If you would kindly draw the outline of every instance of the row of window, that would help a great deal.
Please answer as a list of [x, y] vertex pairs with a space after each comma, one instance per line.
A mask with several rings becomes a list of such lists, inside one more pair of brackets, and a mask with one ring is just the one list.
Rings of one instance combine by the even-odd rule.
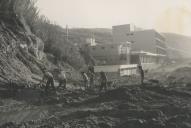
[[141, 64], [142, 63], [153, 63], [157, 60], [156, 59], [155, 57], [143, 56], [145, 57], [140, 57]]
[[132, 32], [125, 34], [128, 36], [133, 36], [135, 34]]
[[132, 69], [127, 68], [125, 69], [120, 70], [120, 75], [123, 76], [129, 76], [137, 73], [137, 69], [136, 68], [132, 68]]
[[[102, 46], [103, 47], [96, 47], [98, 48], [94, 47], [91, 49], [94, 50], [99, 49], [99, 48], [104, 50], [106, 47]], [[111, 46], [109, 47], [113, 49], [114, 47], [115, 46]], [[107, 48], [109, 48], [108, 46]]]
[[162, 40], [163, 41], [165, 41], [165, 38], [161, 35], [159, 33], [155, 32], [155, 37], [156, 37]]
[[165, 49], [160, 49], [162, 48], [157, 47], [156, 52], [157, 54], [161, 54], [166, 55], [167, 53]]
[[156, 39], [156, 45], [157, 45], [161, 47], [166, 48], [166, 47], [165, 43], [160, 40], [161, 39]]

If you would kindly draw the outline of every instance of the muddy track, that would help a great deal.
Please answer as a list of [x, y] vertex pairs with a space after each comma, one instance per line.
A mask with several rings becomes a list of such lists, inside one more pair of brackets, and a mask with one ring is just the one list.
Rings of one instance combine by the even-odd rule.
[[[16, 123], [14, 123], [11, 125], [20, 127], [25, 124], [29, 127], [38, 127], [42, 126], [47, 127], [51, 127], [55, 126], [60, 127], [67, 126], [73, 128], [83, 127], [96, 128], [108, 128], [114, 127], [117, 128], [126, 127], [135, 128], [146, 127], [151, 128], [155, 127], [164, 128], [169, 128], [174, 127], [185, 128], [189, 127], [191, 120], [191, 109], [190, 111], [191, 103], [189, 102], [191, 99], [189, 92], [186, 88], [182, 89], [171, 89], [160, 87], [154, 87], [148, 86], [144, 87], [134, 86], [124, 86], [101, 94], [77, 91], [68, 91], [60, 92], [53, 96], [52, 103], [47, 104], [43, 106], [35, 106], [39, 111], [33, 112], [35, 117], [35, 113], [46, 111], [45, 117], [41, 118], [39, 117], [35, 120], [31, 118], [31, 120], [25, 120], [21, 121], [22, 119]], [[54, 99], [59, 101], [54, 104]], [[20, 114], [24, 113], [24, 111], [19, 111]], [[29, 112], [33, 110], [29, 108]], [[68, 101], [66, 102], [60, 102], [62, 101]], [[1, 126], [8, 125], [5, 124]], [[59, 97], [58, 99], [55, 97]], [[28, 114], [32, 116], [34, 115]]]

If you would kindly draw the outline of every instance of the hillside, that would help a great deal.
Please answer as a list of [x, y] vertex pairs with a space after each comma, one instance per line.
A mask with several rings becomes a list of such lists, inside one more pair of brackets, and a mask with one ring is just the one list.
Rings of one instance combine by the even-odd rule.
[[[99, 40], [102, 40], [106, 42], [111, 42], [112, 40], [112, 30], [108, 28], [109, 29], [105, 28], [88, 28], [90, 29], [86, 28], [73, 28], [69, 29], [69, 36], [71, 33], [71, 37], [78, 36], [76, 37], [81, 36], [83, 38], [87, 38], [92, 36], [93, 34], [95, 38]], [[189, 51], [189, 50], [191, 46], [191, 37], [178, 34], [172, 33], [160, 33], [165, 36], [167, 43], [169, 46], [170, 47], [179, 48], [184, 50]], [[66, 31], [65, 28], [64, 30]]]
[[163, 33], [164, 37], [165, 36], [167, 44], [168, 47], [176, 49], [181, 50], [179, 51], [181, 56], [185, 58], [190, 58], [191, 56], [191, 51], [190, 53], [191, 45], [191, 37], [186, 36], [172, 33]]
[[[0, 84], [7, 86], [11, 83], [14, 83], [14, 85], [22, 86], [26, 86], [32, 83], [38, 83], [42, 76], [42, 69], [46, 67], [49, 70], [54, 73], [54, 69], [58, 68], [58, 66], [67, 71], [69, 70], [72, 74], [73, 78], [78, 79], [79, 75], [76, 70], [83, 65], [84, 65], [84, 61], [77, 48], [73, 45], [68, 43], [68, 44], [63, 43], [59, 36], [63, 36], [61, 32], [57, 30], [56, 25], [46, 24], [52, 31], [56, 31], [57, 36], [53, 37], [55, 35], [49, 36], [48, 41], [45, 40], [45, 38], [39, 38], [40, 36], [34, 32], [31, 28], [33, 27], [28, 24], [26, 18], [23, 14], [17, 15], [19, 14], [15, 9], [18, 1], [10, 0], [2, 0], [0, 3], [0, 62]], [[44, 53], [44, 48], [47, 48], [48, 44], [50, 46], [47, 42], [51, 42], [51, 52]], [[48, 37], [46, 36], [51, 33], [46, 34], [44, 33], [44, 36]], [[60, 51], [64, 51], [61, 56]], [[39, 32], [44, 32], [43, 29]]]
[[166, 37], [166, 41], [168, 42], [168, 46], [169, 45], [172, 47], [178, 48], [179, 47], [186, 50], [189, 50], [189, 48], [191, 45], [191, 37], [177, 34], [171, 33], [161, 33]]
[[42, 60], [43, 56], [43, 51], [44, 45], [41, 39], [36, 36], [31, 32], [30, 28], [26, 23], [25, 19], [22, 17], [18, 17], [18, 16], [13, 9], [14, 3], [15, 5], [14, 1], [10, 0], [1, 0], [0, 3], [0, 13], [1, 11], [0, 20], [0, 69], [1, 67], [0, 76], [0, 82], [5, 83], [3, 84], [10, 83], [10, 81], [12, 81], [18, 84], [19, 83], [26, 82], [33, 82], [32, 78], [33, 74], [40, 75], [41, 73], [41, 69], [43, 68], [43, 64], [38, 60]]
[[[191, 49], [191, 37], [186, 36], [172, 33], [160, 33], [163, 34], [166, 39], [166, 43], [168, 48], [168, 52], [170, 55], [170, 57], [175, 58], [179, 57], [180, 58], [190, 58], [191, 56], [190, 47]], [[113, 41], [112, 37], [112, 33], [111, 29], [98, 28], [92, 29], [84, 29], [77, 28], [79, 29], [71, 29], [69, 30], [71, 35], [70, 39], [74, 42], [82, 43], [85, 42], [85, 39], [91, 37], [92, 37], [93, 34], [95, 38], [98, 43], [112, 43]], [[81, 39], [80, 40], [80, 41], [77, 40]]]
[[75, 40], [73, 41], [81, 44], [82, 44], [86, 42], [86, 38], [89, 38], [94, 37], [98, 43], [111, 43], [113, 39], [112, 40], [112, 36], [111, 29], [101, 28], [92, 28], [88, 29], [84, 28], [73, 28], [69, 29], [69, 39], [71, 40]]

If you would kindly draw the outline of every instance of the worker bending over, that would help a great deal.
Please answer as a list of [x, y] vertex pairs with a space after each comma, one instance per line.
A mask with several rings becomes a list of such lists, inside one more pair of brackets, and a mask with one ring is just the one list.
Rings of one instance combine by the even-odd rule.
[[58, 80], [59, 84], [58, 88], [62, 87], [63, 84], [63, 89], [67, 89], [66, 88], [67, 81], [66, 74], [65, 72], [60, 70], [58, 76]]
[[94, 81], [95, 73], [90, 70], [89, 69], [88, 74], [90, 82], [89, 85], [90, 83], [90, 87], [93, 87], [94, 85]]
[[87, 89], [89, 86], [89, 79], [86, 73], [85, 72], [81, 72], [81, 73], [83, 80], [85, 89]]
[[41, 82], [39, 83], [41, 84], [45, 82], [46, 82], [45, 91], [46, 93], [50, 87], [54, 90], [55, 90], [54, 83], [54, 79], [52, 73], [48, 71], [45, 69], [43, 69], [43, 74], [44, 74]]
[[138, 65], [138, 70], [140, 74], [141, 80], [141, 85], [145, 84], [144, 83], [144, 71], [142, 67], [142, 65]]
[[104, 87], [105, 92], [107, 89], [107, 80], [108, 82], [107, 77], [105, 73], [106, 72], [101, 71], [100, 74], [100, 93]]

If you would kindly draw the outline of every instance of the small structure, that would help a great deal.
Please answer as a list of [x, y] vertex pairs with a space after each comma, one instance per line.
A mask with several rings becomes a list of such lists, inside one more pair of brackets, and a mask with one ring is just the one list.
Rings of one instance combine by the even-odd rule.
[[90, 52], [94, 57], [94, 58], [98, 60], [97, 66], [98, 65], [112, 65], [129, 64], [130, 62], [130, 42], [126, 42], [124, 43], [120, 43], [118, 44], [114, 43], [110, 44], [112, 43], [104, 44], [100, 45], [98, 44], [94, 46], [90, 46], [89, 49], [90, 47]]
[[118, 79], [118, 81], [120, 77], [135, 75], [137, 74], [137, 64], [130, 64], [128, 65], [106, 65], [94, 66], [94, 72], [97, 73], [102, 72], [100, 71], [106, 72], [108, 77], [109, 81], [112, 81]]
[[90, 45], [91, 46], [96, 46], [98, 44], [95, 42], [95, 38], [87, 38], [86, 41], [86, 43]]

